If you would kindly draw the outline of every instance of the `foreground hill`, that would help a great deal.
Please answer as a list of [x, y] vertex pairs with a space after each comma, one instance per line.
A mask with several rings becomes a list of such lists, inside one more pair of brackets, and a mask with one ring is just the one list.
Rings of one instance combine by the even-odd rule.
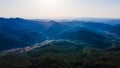
[[36, 48], [28, 52], [18, 53], [10, 53], [6, 54], [2, 53], [0, 55], [0, 67], [3, 68], [118, 68], [120, 67], [119, 62], [120, 64], [120, 51], [119, 47], [112, 47], [107, 49], [101, 50], [85, 47], [85, 45], [81, 44], [76, 44], [75, 42], [71, 41], [66, 41], [60, 40], [58, 41], [54, 41], [44, 45], [44, 46]]

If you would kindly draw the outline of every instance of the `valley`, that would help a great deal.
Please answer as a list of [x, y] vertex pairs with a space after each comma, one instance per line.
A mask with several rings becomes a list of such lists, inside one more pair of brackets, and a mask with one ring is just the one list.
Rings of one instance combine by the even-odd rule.
[[37, 20], [39, 19], [31, 20], [20, 18], [0, 18], [0, 68], [120, 68], [120, 32], [120, 25], [120, 20], [107, 19], [103, 21], [100, 18], [100, 21], [93, 21], [95, 20], [90, 21], [78, 20], [79, 19], [73, 20]]

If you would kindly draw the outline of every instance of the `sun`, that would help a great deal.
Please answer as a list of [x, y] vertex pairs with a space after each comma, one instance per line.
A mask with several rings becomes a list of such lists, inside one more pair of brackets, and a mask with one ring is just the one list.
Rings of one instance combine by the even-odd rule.
[[46, 8], [57, 8], [61, 5], [61, 1], [63, 0], [41, 0], [42, 6]]

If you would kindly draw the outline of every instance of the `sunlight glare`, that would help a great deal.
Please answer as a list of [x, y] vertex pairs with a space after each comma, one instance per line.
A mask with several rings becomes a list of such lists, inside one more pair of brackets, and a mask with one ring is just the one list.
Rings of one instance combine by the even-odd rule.
[[63, 0], [41, 0], [42, 4], [43, 7], [46, 8], [59, 8], [57, 7], [61, 6], [61, 1]]

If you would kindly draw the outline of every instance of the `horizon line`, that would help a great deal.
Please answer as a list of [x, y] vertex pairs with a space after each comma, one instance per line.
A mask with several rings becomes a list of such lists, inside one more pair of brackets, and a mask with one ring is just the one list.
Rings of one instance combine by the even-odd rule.
[[1, 18], [5, 18], [9, 19], [12, 18], [16, 18], [29, 19], [120, 19], [120, 17], [115, 17], [117, 18], [113, 17], [91, 17], [93, 16], [89, 17], [50, 17], [46, 18], [48, 17], [41, 17], [39, 18], [35, 17], [37, 18], [32, 17], [34, 18], [23, 17], [19, 17], [15, 16], [17, 17], [0, 17]]

